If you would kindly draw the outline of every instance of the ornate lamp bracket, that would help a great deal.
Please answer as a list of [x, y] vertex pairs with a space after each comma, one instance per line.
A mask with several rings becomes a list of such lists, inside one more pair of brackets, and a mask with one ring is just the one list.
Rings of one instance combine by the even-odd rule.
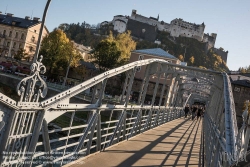
[[31, 74], [32, 75], [28, 76], [27, 77], [22, 79], [17, 86], [17, 89], [16, 89], [19, 96], [21, 96], [19, 102], [38, 102], [40, 97], [44, 98], [46, 96], [48, 88], [46, 83], [45, 82], [41, 77], [40, 74], [44, 74], [46, 72], [46, 68], [42, 63], [43, 56], [41, 55], [39, 60], [34, 63], [30, 66]]

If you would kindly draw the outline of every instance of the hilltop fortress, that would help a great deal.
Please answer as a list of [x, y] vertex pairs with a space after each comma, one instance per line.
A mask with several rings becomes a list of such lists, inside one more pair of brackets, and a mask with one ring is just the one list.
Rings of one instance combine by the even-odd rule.
[[[157, 18], [151, 17], [146, 17], [139, 14], [138, 15], [136, 10], [132, 10], [131, 16], [124, 16], [120, 15], [114, 16], [112, 22], [114, 26], [114, 30], [118, 31], [120, 33], [124, 32], [128, 29], [133, 29], [131, 25], [128, 25], [129, 22], [141, 22], [136, 24], [138, 24], [142, 23], [147, 24], [155, 28], [153, 28], [153, 29], [161, 31], [165, 31], [171, 34], [169, 35], [173, 37], [178, 37], [180, 36], [192, 38], [196, 39], [199, 41], [204, 42], [208, 42], [208, 49], [214, 47], [216, 39], [217, 34], [215, 33], [208, 34], [204, 34], [205, 27], [205, 23], [199, 24], [198, 24], [187, 22], [182, 19], [177, 19], [177, 18], [171, 21], [170, 24], [163, 21], [159, 21], [159, 14]], [[142, 33], [148, 31], [145, 29], [141, 29]], [[152, 42], [156, 39], [151, 39]], [[141, 36], [138, 33], [137, 36]]]
[[[131, 35], [140, 39], [144, 39], [153, 42], [155, 42], [157, 33], [157, 31], [165, 31], [169, 33], [171, 37], [175, 38], [180, 36], [185, 37], [197, 39], [198, 41], [207, 43], [207, 49], [208, 51], [211, 47], [215, 52], [217, 50], [214, 48], [216, 40], [217, 34], [215, 33], [208, 34], [204, 34], [205, 26], [204, 22], [200, 24], [198, 24], [187, 22], [180, 18], [179, 19], [177, 18], [173, 20], [169, 23], [167, 23], [163, 21], [159, 21], [159, 14], [157, 18], [151, 17], [146, 17], [139, 14], [138, 15], [136, 10], [132, 10], [131, 16], [127, 16], [119, 15], [114, 16], [112, 22], [114, 28], [113, 29], [118, 32], [121, 33], [125, 32], [127, 30], [131, 30]], [[223, 51], [223, 55], [222, 58], [226, 63], [227, 59], [227, 55], [228, 51], [226, 52]], [[110, 23], [106, 21], [105, 21], [101, 23], [101, 27], [102, 26]]]

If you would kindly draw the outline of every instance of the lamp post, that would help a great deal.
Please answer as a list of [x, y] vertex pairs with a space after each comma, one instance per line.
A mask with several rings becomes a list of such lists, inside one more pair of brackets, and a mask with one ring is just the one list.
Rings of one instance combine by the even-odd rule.
[[38, 42], [37, 40], [37, 45], [35, 53], [33, 60], [33, 63], [35, 63], [38, 57], [38, 53], [40, 49], [41, 40], [43, 32], [45, 21], [47, 13], [48, 8], [51, 1], [52, 0], [48, 0], [45, 7], [42, 20], [40, 29], [39, 33]]

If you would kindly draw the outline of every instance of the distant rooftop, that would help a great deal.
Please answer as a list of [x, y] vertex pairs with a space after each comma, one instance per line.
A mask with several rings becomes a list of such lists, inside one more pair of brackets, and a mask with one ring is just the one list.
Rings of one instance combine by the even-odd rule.
[[4, 15], [6, 14], [0, 14], [0, 24], [2, 24], [12, 26], [23, 28], [27, 28], [35, 25], [39, 23], [39, 18], [34, 17], [34, 19], [33, 20], [29, 19], [29, 17], [24, 18], [14, 17], [13, 14], [11, 14], [7, 13], [9, 14]]
[[250, 76], [249, 76], [250, 74], [229, 74], [231, 83], [236, 85], [240, 85], [246, 87], [250, 87]]
[[135, 50], [132, 52], [142, 53], [150, 55], [160, 56], [161, 57], [173, 59], [177, 59], [176, 57], [172, 55], [160, 48], [155, 48], [151, 49], [147, 49], [139, 50]]
[[88, 69], [96, 70], [96, 68], [94, 64], [90, 62], [86, 62], [82, 60], [80, 60], [80, 64], [83, 66], [84, 66]]

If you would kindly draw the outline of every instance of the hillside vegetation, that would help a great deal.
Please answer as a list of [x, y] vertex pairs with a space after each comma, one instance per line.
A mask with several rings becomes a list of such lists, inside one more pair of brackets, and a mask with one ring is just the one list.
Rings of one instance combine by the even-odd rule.
[[[155, 47], [161, 48], [166, 51], [183, 61], [187, 62], [188, 66], [192, 66], [219, 71], [229, 71], [229, 70], [225, 62], [221, 58], [220, 56], [216, 54], [211, 50], [206, 51], [206, 43], [202, 43], [195, 39], [183, 37], [174, 38], [170, 37], [169, 33], [165, 32], [160, 32], [159, 30], [157, 37], [158, 40], [161, 41], [161, 45], [156, 44], [148, 41], [135, 39], [136, 43], [136, 49], [142, 49], [157, 48]], [[86, 46], [90, 46], [93, 48], [95, 48], [101, 40], [107, 38], [107, 33], [113, 28], [109, 26], [103, 27], [90, 27], [90, 25], [85, 22], [81, 24], [80, 23], [74, 24], [75, 23], [69, 24], [62, 24], [58, 27], [63, 30], [71, 40], [73, 40], [78, 43]], [[113, 32], [114, 36], [118, 33]]]

